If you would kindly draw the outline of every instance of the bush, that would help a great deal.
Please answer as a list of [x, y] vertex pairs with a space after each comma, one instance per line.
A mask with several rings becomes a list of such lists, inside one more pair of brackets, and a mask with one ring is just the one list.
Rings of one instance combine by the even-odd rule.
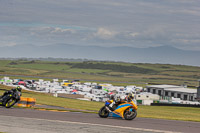
[[76, 63], [72, 64], [74, 63], [69, 64], [69, 63], [67, 64], [71, 66], [71, 68], [89, 69], [96, 69], [107, 70], [111, 70], [115, 72], [119, 72], [132, 73], [136, 73], [147, 74], [156, 73], [158, 72], [151, 69], [142, 68], [134, 66], [126, 66], [115, 64], [110, 64], [98, 63], [84, 62], [82, 63]]
[[9, 65], [17, 65], [17, 62], [10, 62]]

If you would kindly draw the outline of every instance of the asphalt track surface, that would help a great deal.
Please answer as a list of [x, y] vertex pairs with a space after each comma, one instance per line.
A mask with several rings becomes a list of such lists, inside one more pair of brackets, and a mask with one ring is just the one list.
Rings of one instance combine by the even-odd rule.
[[200, 133], [200, 122], [188, 122], [184, 121], [166, 120], [157, 119], [143, 118], [136, 118], [131, 121], [124, 120], [119, 118], [101, 118], [96, 114], [87, 113], [65, 112], [57, 112], [47, 111], [28, 109], [14, 108], [8, 109], [0, 107], [0, 132], [17, 133], [36, 133], [40, 132], [47, 133], [59, 132], [68, 133], [77, 133], [75, 132], [84, 133], [114, 133], [118, 132], [139, 133], [160, 133], [164, 132], [166, 133], [173, 132], [196, 133]]

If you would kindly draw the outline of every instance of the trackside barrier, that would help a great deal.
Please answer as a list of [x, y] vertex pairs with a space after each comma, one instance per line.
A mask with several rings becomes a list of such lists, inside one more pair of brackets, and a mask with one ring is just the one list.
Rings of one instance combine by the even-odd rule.
[[31, 107], [35, 105], [36, 99], [34, 98], [29, 98], [21, 97], [20, 100], [17, 105], [20, 107]]
[[26, 107], [27, 103], [27, 98], [23, 97], [20, 97], [20, 101], [18, 101], [17, 105], [20, 107]]
[[27, 106], [25, 107], [31, 107], [35, 105], [36, 99], [34, 98], [27, 98]]

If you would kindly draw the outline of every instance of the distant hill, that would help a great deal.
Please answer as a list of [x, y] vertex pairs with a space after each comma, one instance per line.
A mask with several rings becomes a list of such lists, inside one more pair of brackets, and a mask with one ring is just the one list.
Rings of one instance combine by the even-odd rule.
[[169, 46], [154, 47], [144, 48], [122, 47], [112, 47], [106, 48], [108, 47], [90, 46], [83, 46], [64, 44], [56, 44], [58, 45], [38, 46], [30, 45], [26, 45], [7, 47], [1, 47], [0, 50], [0, 58], [3, 57], [11, 57], [17, 58], [21, 57], [32, 58], [41, 58], [39, 57], [46, 58], [50, 57], [57, 58], [61, 58], [84, 59], [92, 60], [113, 61], [119, 61], [137, 63], [151, 63], [172, 64], [176, 64], [187, 65], [200, 66], [200, 62], [199, 59], [200, 55], [200, 51], [190, 51], [182, 50]]

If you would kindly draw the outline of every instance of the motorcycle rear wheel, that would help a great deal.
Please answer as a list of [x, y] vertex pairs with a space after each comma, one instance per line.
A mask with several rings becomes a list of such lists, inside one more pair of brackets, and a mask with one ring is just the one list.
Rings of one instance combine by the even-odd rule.
[[137, 111], [134, 109], [133, 108], [131, 112], [129, 107], [128, 109], [125, 110], [124, 114], [124, 118], [127, 120], [133, 120], [137, 115]]
[[7, 99], [5, 103], [4, 104], [5, 107], [8, 108], [12, 107], [17, 101], [17, 100], [11, 97], [12, 98]]
[[107, 118], [109, 115], [109, 111], [104, 107], [106, 106], [102, 107], [99, 111], [99, 116], [102, 118]]

